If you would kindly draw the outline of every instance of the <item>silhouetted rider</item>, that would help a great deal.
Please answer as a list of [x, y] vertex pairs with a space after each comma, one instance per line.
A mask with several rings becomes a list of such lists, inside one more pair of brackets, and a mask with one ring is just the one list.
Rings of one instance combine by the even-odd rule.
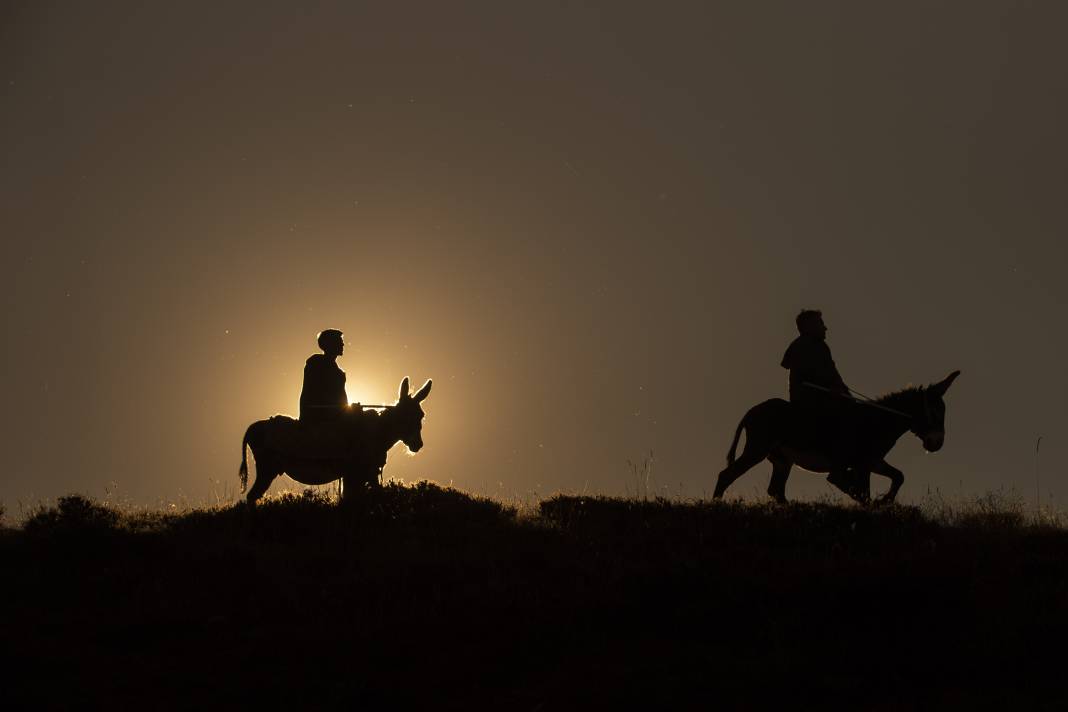
[[321, 422], [333, 420], [344, 414], [348, 407], [348, 399], [345, 389], [346, 375], [337, 365], [336, 359], [343, 354], [344, 344], [342, 331], [334, 329], [328, 329], [321, 332], [317, 338], [318, 345], [324, 353], [313, 355], [307, 359], [300, 398], [300, 420], [306, 422]]
[[795, 319], [800, 334], [789, 346], [782, 359], [781, 366], [789, 370], [789, 391], [791, 403], [821, 407], [835, 397], [819, 388], [826, 389], [834, 394], [849, 395], [849, 390], [838, 371], [826, 341], [827, 329], [823, 321], [821, 312], [817, 310], [802, 310]]
[[803, 310], [796, 316], [796, 325], [800, 334], [789, 346], [781, 362], [782, 367], [789, 369], [789, 385], [790, 401], [797, 406], [801, 416], [800, 429], [807, 441], [831, 459], [832, 471], [828, 477], [828, 482], [849, 493], [859, 484], [847, 473], [857, 453], [853, 452], [850, 409], [852, 400], [849, 390], [838, 371], [826, 341], [827, 329], [819, 310]]

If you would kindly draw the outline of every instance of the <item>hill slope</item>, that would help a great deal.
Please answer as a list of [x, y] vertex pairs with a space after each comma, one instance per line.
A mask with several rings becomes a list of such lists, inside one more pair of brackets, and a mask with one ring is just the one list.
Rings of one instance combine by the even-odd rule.
[[1029, 526], [1013, 515], [997, 512], [949, 526], [910, 508], [875, 511], [819, 505], [768, 506], [560, 497], [542, 502], [537, 515], [522, 517], [498, 503], [423, 483], [413, 487], [390, 485], [341, 507], [311, 495], [275, 499], [252, 511], [243, 506], [179, 515], [123, 515], [74, 496], [34, 516], [21, 530], [3, 530], [5, 658], [16, 661], [7, 698], [48, 708], [96, 703], [163, 708], [282, 705], [540, 709], [649, 705], [738, 708], [780, 704], [859, 709], [931, 707], [1062, 707], [1068, 699], [1058, 682], [1061, 661], [1041, 651], [1068, 633], [1068, 532]]

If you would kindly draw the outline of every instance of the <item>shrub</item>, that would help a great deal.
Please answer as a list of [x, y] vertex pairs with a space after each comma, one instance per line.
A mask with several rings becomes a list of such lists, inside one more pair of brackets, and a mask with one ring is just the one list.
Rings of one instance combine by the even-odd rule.
[[72, 533], [96, 533], [113, 530], [120, 521], [119, 513], [107, 507], [95, 503], [81, 495], [71, 495], [59, 498], [55, 507], [40, 508], [25, 524], [24, 529], [29, 533], [67, 532]]

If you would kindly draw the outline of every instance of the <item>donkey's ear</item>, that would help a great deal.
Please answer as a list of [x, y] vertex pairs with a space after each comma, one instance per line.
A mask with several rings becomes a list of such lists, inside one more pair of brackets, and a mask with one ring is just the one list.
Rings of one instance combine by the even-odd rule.
[[428, 379], [421, 388], [417, 391], [413, 397], [413, 400], [418, 403], [424, 400], [428, 395], [431, 389], [432, 384], [432, 380]]
[[953, 372], [942, 381], [931, 386], [931, 391], [935, 393], [939, 396], [943, 396], [961, 372], [958, 370]]
[[399, 390], [399, 400], [403, 400], [409, 397], [409, 377], [404, 377], [400, 385]]

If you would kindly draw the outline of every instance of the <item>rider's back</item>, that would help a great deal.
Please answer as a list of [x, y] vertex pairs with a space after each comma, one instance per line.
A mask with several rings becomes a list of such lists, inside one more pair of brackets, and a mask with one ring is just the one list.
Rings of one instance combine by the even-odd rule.
[[789, 370], [789, 393], [792, 402], [803, 402], [823, 400], [824, 392], [810, 386], [815, 386], [835, 392], [845, 392], [846, 387], [837, 369], [828, 346], [824, 340], [807, 335], [801, 334], [790, 344], [783, 357], [781, 366]]
[[335, 359], [323, 354], [316, 354], [308, 358], [304, 370], [304, 379], [300, 399], [300, 421], [322, 422], [335, 419], [344, 413], [348, 405], [348, 400], [345, 388], [345, 373], [337, 365]]

